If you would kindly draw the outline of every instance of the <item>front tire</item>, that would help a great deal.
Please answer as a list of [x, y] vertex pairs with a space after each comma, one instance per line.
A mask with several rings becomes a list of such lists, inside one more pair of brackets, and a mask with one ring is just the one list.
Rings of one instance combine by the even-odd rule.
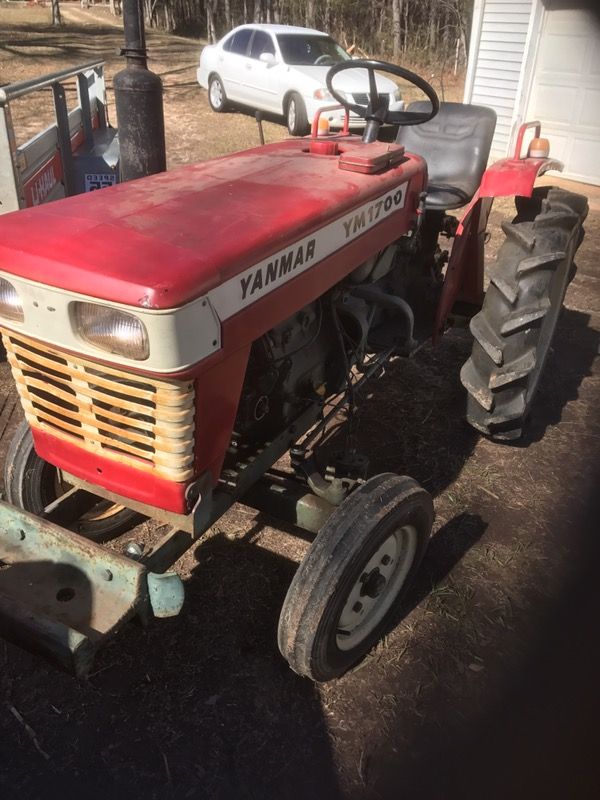
[[220, 78], [218, 75], [212, 75], [209, 81], [208, 96], [209, 104], [214, 112], [219, 113], [226, 111], [228, 104], [227, 96], [224, 87]]
[[[61, 483], [57, 469], [38, 456], [34, 448], [32, 433], [27, 421], [22, 421], [18, 427], [7, 451], [4, 475], [6, 498], [9, 503], [36, 515], [41, 515], [46, 507], [56, 500], [68, 487]], [[79, 534], [96, 542], [107, 541], [131, 529], [143, 520], [143, 516], [127, 508], [99, 499], [97, 504], [79, 519], [75, 529]]]
[[301, 97], [298, 93], [293, 93], [288, 100], [286, 110], [286, 119], [288, 131], [292, 136], [304, 136], [309, 132], [309, 128], [306, 107]]
[[[474, 428], [496, 440], [509, 441], [520, 438], [535, 395], [556, 327], [569, 281], [574, 273], [573, 260], [576, 251], [583, 238], [583, 224], [589, 207], [584, 196], [558, 189], [550, 189], [545, 196], [535, 196], [530, 203], [521, 204], [516, 220], [502, 225], [506, 237], [491, 273], [490, 282], [481, 311], [471, 320], [470, 328], [474, 338], [472, 354], [461, 370], [461, 382], [468, 392], [467, 405], [467, 419]], [[538, 202], [539, 211], [531, 222], [527, 218]]]
[[336, 509], [320, 531], [296, 573], [286, 596], [279, 621], [278, 638], [279, 649], [294, 671], [315, 681], [326, 681], [339, 677], [361, 660], [386, 632], [402, 598], [416, 573], [425, 551], [433, 522], [433, 507], [431, 496], [410, 477], [387, 473], [372, 478], [358, 488]]

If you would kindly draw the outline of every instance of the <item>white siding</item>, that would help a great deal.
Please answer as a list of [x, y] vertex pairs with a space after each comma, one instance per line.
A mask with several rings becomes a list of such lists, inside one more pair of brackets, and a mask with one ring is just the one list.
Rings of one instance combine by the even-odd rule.
[[533, 0], [514, 2], [507, 0], [484, 0], [480, 11], [479, 28], [471, 34], [476, 37], [476, 45], [472, 48], [465, 97], [465, 102], [492, 107], [496, 111], [498, 118], [491, 153], [492, 158], [502, 157], [508, 154], [511, 137], [513, 120], [520, 90], [524, 63], [530, 34]]

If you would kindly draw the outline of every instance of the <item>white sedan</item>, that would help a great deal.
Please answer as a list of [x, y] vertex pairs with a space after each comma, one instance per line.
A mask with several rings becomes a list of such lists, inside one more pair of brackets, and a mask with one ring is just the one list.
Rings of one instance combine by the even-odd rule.
[[[352, 59], [350, 55], [327, 34], [311, 29], [282, 25], [256, 24], [237, 27], [216, 44], [202, 49], [197, 76], [199, 84], [208, 90], [209, 103], [215, 112], [225, 111], [229, 101], [285, 116], [290, 134], [298, 136], [308, 133], [314, 114], [318, 109], [335, 103], [326, 86], [326, 75], [332, 65]], [[345, 96], [349, 102], [367, 107], [369, 86], [367, 71], [348, 69], [334, 79], [334, 89]], [[379, 75], [376, 77], [378, 93], [389, 94], [389, 107], [391, 111], [402, 111], [404, 106], [398, 87], [393, 81]], [[341, 127], [344, 116], [342, 111], [325, 113], [333, 127]], [[351, 126], [364, 126], [364, 120], [351, 112], [350, 121]]]

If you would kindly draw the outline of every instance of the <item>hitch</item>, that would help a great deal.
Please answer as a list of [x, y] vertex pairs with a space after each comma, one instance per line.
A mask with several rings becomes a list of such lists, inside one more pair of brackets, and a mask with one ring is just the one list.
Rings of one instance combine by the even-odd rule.
[[151, 616], [165, 617], [178, 615], [183, 603], [183, 584], [175, 573], [156, 575], [141, 564], [56, 525], [5, 503], [0, 503], [0, 635], [16, 644], [41, 655], [79, 677], [89, 674], [97, 648], [135, 616], [145, 624]]

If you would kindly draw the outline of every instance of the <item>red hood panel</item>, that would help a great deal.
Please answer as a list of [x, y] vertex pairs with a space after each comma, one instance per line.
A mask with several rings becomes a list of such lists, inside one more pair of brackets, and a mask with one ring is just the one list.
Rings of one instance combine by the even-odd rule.
[[[193, 165], [107, 189], [0, 216], [0, 269], [24, 278], [109, 301], [155, 308], [171, 308], [183, 305], [291, 243], [415, 175], [422, 168], [420, 159], [409, 158], [402, 164], [379, 175], [367, 175], [339, 170], [337, 157], [315, 156], [303, 152], [309, 141], [296, 139]], [[344, 147], [360, 146], [360, 139], [344, 140]]]

